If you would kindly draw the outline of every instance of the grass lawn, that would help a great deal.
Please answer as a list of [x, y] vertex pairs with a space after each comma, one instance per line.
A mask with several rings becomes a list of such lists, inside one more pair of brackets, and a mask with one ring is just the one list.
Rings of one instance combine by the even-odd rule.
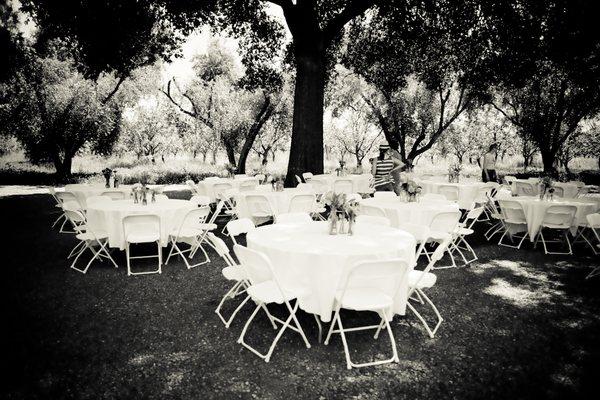
[[[214, 262], [188, 271], [179, 259], [164, 267], [162, 275], [126, 277], [124, 254], [116, 252], [116, 261], [123, 266], [116, 270], [106, 262], [93, 264], [86, 276], [70, 269], [65, 258], [75, 241], [71, 236], [50, 230], [53, 205], [49, 195], [0, 197], [0, 212], [3, 223], [2, 322], [4, 335], [2, 399], [57, 399], [61, 398], [108, 399], [140, 398], [165, 399], [258, 398], [262, 399], [435, 398], [551, 398], [584, 397], [586, 392], [598, 387], [600, 344], [600, 279], [583, 280], [591, 265], [598, 265], [598, 258], [546, 256], [527, 245], [520, 251], [497, 247], [477, 237], [471, 238], [480, 258], [472, 267], [437, 271], [438, 284], [428, 292], [445, 319], [435, 339], [430, 339], [414, 315], [394, 318], [393, 326], [401, 363], [347, 371], [339, 335], [327, 346], [317, 343], [317, 330], [312, 316], [299, 312], [300, 320], [313, 346], [306, 350], [298, 335], [290, 331], [285, 333], [268, 365], [235, 342], [252, 307], [247, 306], [230, 329], [225, 329], [213, 311], [228, 285], [220, 273], [223, 263], [214, 252], [209, 252]], [[357, 360], [389, 354], [389, 343], [385, 334], [375, 342], [367, 331], [350, 336], [350, 344]], [[259, 318], [249, 332], [249, 341], [265, 350], [274, 336], [266, 318]], [[344, 315], [347, 327], [357, 323], [366, 316], [348, 312]], [[375, 315], [365, 317], [376, 322]]]

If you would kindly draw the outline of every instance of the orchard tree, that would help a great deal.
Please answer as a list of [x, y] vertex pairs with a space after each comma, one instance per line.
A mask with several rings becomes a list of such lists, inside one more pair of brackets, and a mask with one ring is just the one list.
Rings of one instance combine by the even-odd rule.
[[11, 93], [11, 102], [0, 106], [0, 129], [5, 133], [14, 134], [22, 145], [29, 159], [34, 163], [52, 162], [60, 179], [68, 179], [71, 174], [72, 159], [80, 150], [87, 148], [98, 154], [106, 154], [110, 152], [119, 132], [115, 129], [114, 110], [111, 106], [104, 103], [95, 83], [78, 72], [70, 62], [51, 58], [40, 59], [31, 57], [26, 67], [12, 77], [8, 84], [0, 86], [0, 90]]
[[534, 0], [498, 0], [482, 3], [481, 8], [483, 17], [490, 21], [491, 32], [490, 37], [496, 49], [488, 59], [489, 77], [493, 78], [501, 95], [493, 104], [515, 126], [526, 141], [531, 141], [539, 149], [546, 174], [556, 174], [555, 160], [564, 145], [577, 130], [582, 121], [595, 115], [600, 109], [600, 36], [596, 18], [597, 12], [595, 2], [583, 0], [556, 0], [541, 2]]
[[600, 170], [600, 124], [598, 118], [588, 120], [584, 121], [575, 133], [570, 136], [562, 147], [557, 156], [560, 163], [567, 173], [570, 173], [569, 163], [575, 158], [580, 157], [589, 157], [594, 158]]

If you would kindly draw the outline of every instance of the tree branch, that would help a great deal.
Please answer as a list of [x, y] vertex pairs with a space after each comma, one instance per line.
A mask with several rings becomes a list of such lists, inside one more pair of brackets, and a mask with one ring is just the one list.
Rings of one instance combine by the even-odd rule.
[[362, 14], [377, 2], [374, 0], [351, 0], [347, 6], [338, 14], [330, 20], [323, 30], [323, 36], [326, 42], [331, 41], [344, 26], [348, 22]]
[[126, 78], [125, 76], [121, 76], [118, 81], [116, 85], [110, 93], [102, 100], [102, 104], [106, 104], [117, 92], [118, 91], [120, 86]]

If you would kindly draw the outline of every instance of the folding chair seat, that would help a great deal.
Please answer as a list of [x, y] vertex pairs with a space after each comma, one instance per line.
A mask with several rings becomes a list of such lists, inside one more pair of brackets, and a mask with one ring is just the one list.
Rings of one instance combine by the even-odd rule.
[[101, 194], [101, 196], [105, 196], [110, 198], [112, 200], [124, 200], [125, 198], [125, 193], [121, 191], [116, 191], [106, 190], [108, 191], [103, 191]]
[[[572, 247], [568, 236], [577, 210], [577, 206], [565, 205], [554, 205], [547, 208], [546, 210], [534, 243], [534, 249], [539, 241], [541, 238], [545, 254], [573, 255]], [[562, 243], [567, 243], [568, 248], [568, 252], [553, 252], [548, 250], [547, 243]], [[562, 234], [563, 240], [547, 240], [544, 235], [544, 231], [548, 231], [551, 230]]]
[[[126, 244], [126, 252], [128, 275], [140, 275], [158, 273], [162, 273], [162, 249], [160, 241], [161, 224], [160, 219], [157, 215], [151, 214], [142, 214], [138, 215], [127, 215], [122, 221], [124, 236]], [[153, 243], [154, 241], [157, 245], [158, 251], [156, 255], [130, 256], [130, 244]], [[136, 259], [145, 259], [148, 258], [158, 258], [158, 265], [156, 270], [137, 272], [133, 272], [131, 265], [131, 260]]]
[[[395, 340], [390, 324], [393, 317], [393, 307], [395, 295], [399, 295], [401, 283], [410, 269], [408, 265], [403, 259], [392, 259], [390, 260], [364, 261], [355, 264], [348, 269], [343, 283], [335, 296], [335, 311], [325, 343], [327, 345], [333, 333], [339, 333], [342, 340], [346, 361], [347, 368], [371, 366], [395, 362], [399, 362]], [[348, 328], [344, 327], [340, 313], [342, 308], [358, 311], [371, 311], [379, 313], [382, 317], [383, 323], [388, 333], [392, 349], [392, 358], [362, 363], [356, 363], [352, 361], [348, 344], [346, 338], [346, 332], [376, 329], [374, 337], [376, 340], [381, 329], [381, 324]]]
[[[213, 230], [216, 226], [211, 226], [205, 223], [211, 210], [207, 207], [200, 207], [202, 208], [193, 209], [188, 212], [183, 219], [179, 227], [175, 229], [170, 233], [169, 238], [172, 246], [164, 265], [167, 265], [174, 251], [182, 258], [188, 269], [210, 262], [210, 259], [203, 245], [206, 241], [206, 237], [211, 227]], [[203, 261], [191, 265], [184, 254], [189, 253], [188, 259], [193, 259], [198, 249], [203, 253], [204, 257]], [[186, 243], [190, 247], [182, 251], [177, 243]]]
[[227, 231], [234, 244], [238, 244], [236, 238], [238, 236], [242, 234], [246, 234], [255, 229], [256, 227], [254, 223], [251, 219], [247, 218], [240, 218], [240, 219], [228, 222], [227, 225]]
[[[262, 253], [236, 244], [233, 249], [246, 273], [249, 285], [246, 292], [256, 305], [255, 309], [245, 324], [237, 342], [268, 363], [280, 338], [288, 328], [300, 334], [307, 348], [311, 347], [296, 316], [298, 308], [298, 302], [292, 307], [290, 303], [298, 295], [288, 288], [283, 288], [279, 282], [269, 259]], [[267, 352], [264, 355], [244, 341], [248, 328], [261, 308], [266, 314], [275, 330], [278, 323], [282, 325]], [[267, 305], [272, 303], [285, 304], [290, 316], [284, 321], [275, 317], [268, 311]], [[320, 324], [317, 318], [317, 321], [320, 330]]]

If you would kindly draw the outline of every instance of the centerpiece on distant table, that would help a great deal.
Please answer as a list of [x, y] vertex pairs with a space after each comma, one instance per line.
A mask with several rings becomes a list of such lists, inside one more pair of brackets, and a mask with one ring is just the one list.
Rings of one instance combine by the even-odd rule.
[[449, 183], [459, 183], [460, 178], [460, 174], [462, 170], [462, 166], [461, 164], [457, 162], [449, 166], [448, 175]]
[[421, 193], [422, 189], [414, 180], [409, 179], [405, 182], [401, 184], [401, 188], [406, 195], [407, 197], [407, 201], [410, 202], [415, 202], [416, 200], [417, 195]]
[[284, 185], [285, 175], [270, 175], [267, 179], [267, 181], [271, 183], [272, 189], [272, 191], [278, 192], [282, 192], [284, 189]]
[[331, 192], [327, 192], [324, 197], [324, 202], [329, 208], [329, 214], [328, 218], [330, 235], [345, 234], [352, 235], [356, 216], [358, 215], [358, 203], [353, 200], [347, 200], [346, 194]]
[[553, 199], [554, 189], [553, 184], [554, 186], [554, 182], [551, 176], [547, 175], [539, 178], [539, 196], [540, 200], [543, 200], [546, 195], [548, 199], [551, 200]]
[[106, 188], [110, 188], [110, 179], [113, 173], [113, 170], [107, 167], [101, 171], [105, 179], [105, 186]]
[[346, 172], [345, 167], [346, 164], [344, 160], [340, 160], [339, 163], [340, 167], [338, 168], [336, 168], [336, 172], [337, 176], [346, 176]]
[[227, 176], [230, 178], [234, 178], [235, 177], [236, 167], [234, 164], [228, 163], [225, 167], [227, 172]]

